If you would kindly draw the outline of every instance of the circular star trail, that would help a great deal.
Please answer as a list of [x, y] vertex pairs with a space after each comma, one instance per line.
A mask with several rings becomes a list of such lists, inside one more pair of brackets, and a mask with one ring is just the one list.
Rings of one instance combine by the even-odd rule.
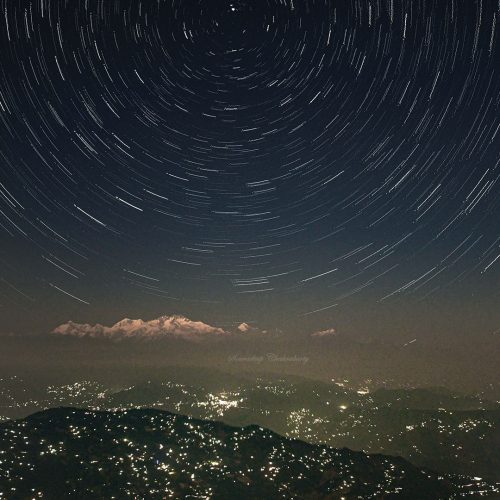
[[469, 278], [479, 280], [496, 275], [500, 264], [499, 197], [500, 94], [498, 29], [499, 3], [492, 1], [419, 0], [247, 1], [3, 0], [0, 33], [0, 236], [5, 248], [1, 255], [2, 305], [36, 302], [48, 294], [84, 307], [93, 306], [102, 292], [115, 297], [119, 291], [155, 299], [167, 309], [183, 308], [185, 303], [218, 304], [221, 321], [235, 321], [241, 310], [264, 303], [280, 307], [290, 303], [295, 316], [323, 315], [366, 292], [378, 303], [404, 296], [427, 297]]

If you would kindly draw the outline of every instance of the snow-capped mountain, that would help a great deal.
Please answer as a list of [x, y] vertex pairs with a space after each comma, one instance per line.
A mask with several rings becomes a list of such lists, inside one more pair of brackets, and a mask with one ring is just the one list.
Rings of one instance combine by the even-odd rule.
[[124, 318], [110, 327], [99, 324], [92, 325], [75, 323], [70, 321], [57, 327], [52, 334], [79, 337], [104, 338], [119, 340], [130, 338], [139, 339], [179, 338], [194, 341], [198, 341], [211, 338], [220, 338], [229, 335], [225, 330], [199, 321], [195, 321], [180, 315], [164, 316], [148, 321], [137, 319]]

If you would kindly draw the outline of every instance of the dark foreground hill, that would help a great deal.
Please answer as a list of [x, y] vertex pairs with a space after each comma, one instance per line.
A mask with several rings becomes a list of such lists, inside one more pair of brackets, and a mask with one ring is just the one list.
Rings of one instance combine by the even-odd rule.
[[302, 499], [379, 498], [447, 499], [472, 494], [476, 496], [495, 488], [483, 482], [462, 477], [442, 476], [418, 468], [400, 458], [365, 454], [344, 449], [339, 450], [288, 439], [257, 426], [239, 428], [212, 421], [204, 421], [156, 410], [135, 410], [116, 412], [97, 412], [67, 408], [59, 408], [38, 413], [22, 420], [6, 422], [0, 425], [0, 499], [39, 498], [59, 499], [66, 498], [178, 498], [255, 499], [298, 498]]

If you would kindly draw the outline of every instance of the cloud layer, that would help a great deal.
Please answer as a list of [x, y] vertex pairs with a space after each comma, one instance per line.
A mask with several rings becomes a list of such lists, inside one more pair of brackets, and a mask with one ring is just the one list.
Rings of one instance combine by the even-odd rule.
[[181, 339], [192, 341], [201, 341], [206, 339], [223, 338], [230, 334], [224, 330], [198, 321], [193, 321], [185, 317], [176, 315], [172, 316], [164, 316], [150, 321], [136, 320], [126, 318], [109, 327], [98, 324], [93, 325], [87, 324], [80, 324], [70, 321], [57, 327], [52, 333], [58, 335], [82, 338], [94, 338], [118, 340], [133, 339], [151, 340], [164, 338]]

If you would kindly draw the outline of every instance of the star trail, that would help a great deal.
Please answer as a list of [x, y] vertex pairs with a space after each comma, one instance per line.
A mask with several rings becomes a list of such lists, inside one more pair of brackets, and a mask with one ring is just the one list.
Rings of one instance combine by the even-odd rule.
[[335, 327], [335, 313], [362, 303], [374, 309], [399, 300], [406, 305], [436, 298], [460, 289], [483, 296], [486, 290], [497, 295], [500, 260], [499, 176], [500, 168], [500, 110], [499, 2], [492, 0], [265, 0], [209, 1], [199, 0], [0, 0], [0, 312], [12, 329], [21, 316], [33, 324], [60, 311], [54, 326], [69, 318], [99, 321], [133, 314], [187, 313], [222, 326], [251, 322], [315, 321], [318, 328]]

